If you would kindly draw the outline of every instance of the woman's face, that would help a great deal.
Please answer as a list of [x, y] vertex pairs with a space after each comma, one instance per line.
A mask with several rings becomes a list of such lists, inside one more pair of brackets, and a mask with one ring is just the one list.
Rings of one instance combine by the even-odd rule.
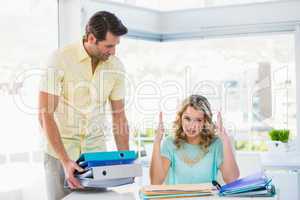
[[204, 112], [197, 110], [190, 106], [188, 106], [186, 110], [183, 112], [181, 120], [182, 120], [182, 125], [184, 133], [187, 137], [187, 139], [196, 139], [199, 137], [199, 133], [200, 133], [203, 127], [204, 123]]

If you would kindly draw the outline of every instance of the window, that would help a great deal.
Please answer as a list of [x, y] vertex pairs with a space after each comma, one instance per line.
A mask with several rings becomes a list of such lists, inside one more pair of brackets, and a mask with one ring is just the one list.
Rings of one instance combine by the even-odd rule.
[[153, 0], [142, 1], [134, 0], [113, 0], [115, 1], [137, 6], [147, 8], [164, 11], [176, 10], [189, 9], [197, 8], [212, 7], [221, 6], [236, 5], [254, 3], [262, 3], [267, 2], [282, 1], [280, 0], [188, 0], [184, 1], [178, 0], [173, 0], [171, 5], [169, 1]]
[[39, 129], [36, 112], [37, 106], [37, 93], [39, 76], [38, 75], [41, 64], [48, 56], [51, 51], [57, 48], [58, 40], [57, 17], [57, 1], [47, 0], [42, 1], [36, 0], [25, 0], [23, 1], [14, 0], [6, 2], [0, 9], [0, 23], [2, 28], [0, 41], [1, 45], [0, 52], [0, 109], [1, 130], [0, 152], [7, 154], [33, 151], [41, 148], [41, 140], [37, 139], [41, 136]]
[[283, 34], [281, 35], [274, 35], [198, 40], [191, 40], [161, 43], [129, 39], [124, 38], [121, 42], [118, 53], [125, 65], [128, 73], [131, 88], [127, 98], [127, 106], [130, 125], [138, 135], [144, 137], [145, 141], [151, 141], [160, 109], [164, 112], [165, 125], [171, 134], [172, 126], [178, 105], [187, 94], [196, 93], [205, 95], [211, 103], [214, 113], [221, 109], [228, 131], [236, 138], [236, 147], [240, 150], [254, 150], [263, 151], [268, 149], [265, 143], [269, 139], [267, 133], [272, 128], [289, 128], [294, 138], [296, 130], [295, 106], [294, 47], [294, 34]]

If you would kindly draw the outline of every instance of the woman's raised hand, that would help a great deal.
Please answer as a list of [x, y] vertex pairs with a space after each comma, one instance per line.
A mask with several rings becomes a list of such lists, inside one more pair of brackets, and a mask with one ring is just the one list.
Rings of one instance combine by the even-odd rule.
[[217, 117], [217, 122], [216, 126], [217, 130], [216, 129], [217, 133], [217, 134], [222, 141], [225, 141], [223, 140], [228, 139], [228, 136], [226, 131], [223, 125], [222, 117], [220, 112], [218, 112]]
[[159, 114], [159, 120], [158, 127], [155, 132], [156, 134], [155, 133], [154, 143], [161, 143], [162, 137], [163, 139], [164, 132], [163, 117], [163, 115], [161, 111]]

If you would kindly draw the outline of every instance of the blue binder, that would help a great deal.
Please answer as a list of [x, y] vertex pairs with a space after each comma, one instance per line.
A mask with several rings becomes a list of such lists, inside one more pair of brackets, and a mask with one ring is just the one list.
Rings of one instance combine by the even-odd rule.
[[137, 155], [135, 151], [111, 151], [109, 152], [90, 152], [81, 154], [77, 162], [82, 168], [89, 168], [97, 166], [113, 165], [128, 164], [132, 163], [137, 157]]
[[273, 184], [272, 183], [272, 179], [268, 178], [264, 173], [260, 172], [237, 180], [228, 184], [221, 186], [219, 193], [222, 196], [230, 196], [249, 197], [270, 197], [275, 195], [275, 188]]
[[134, 159], [124, 159], [120, 160], [112, 160], [96, 161], [83, 161], [78, 163], [82, 168], [87, 169], [94, 167], [101, 166], [113, 165], [130, 164], [134, 162], [136, 160]]

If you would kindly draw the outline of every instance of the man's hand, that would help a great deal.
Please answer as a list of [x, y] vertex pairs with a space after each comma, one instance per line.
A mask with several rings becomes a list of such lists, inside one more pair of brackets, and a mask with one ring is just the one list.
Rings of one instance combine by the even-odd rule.
[[68, 161], [62, 162], [62, 164], [64, 169], [65, 177], [67, 181], [70, 188], [73, 189], [82, 189], [84, 188], [80, 183], [74, 176], [75, 171], [83, 172], [84, 170], [75, 162], [71, 160], [66, 160]]
[[61, 162], [64, 169], [66, 179], [71, 189], [84, 188], [80, 184], [78, 180], [74, 177], [74, 173], [77, 169], [78, 172], [83, 170], [73, 161], [68, 158], [67, 153], [65, 149], [62, 141], [60, 135], [58, 127], [54, 118], [54, 113], [58, 105], [59, 101], [59, 96], [50, 94], [46, 92], [39, 92], [39, 117], [41, 125], [45, 132], [48, 140], [58, 157]]

